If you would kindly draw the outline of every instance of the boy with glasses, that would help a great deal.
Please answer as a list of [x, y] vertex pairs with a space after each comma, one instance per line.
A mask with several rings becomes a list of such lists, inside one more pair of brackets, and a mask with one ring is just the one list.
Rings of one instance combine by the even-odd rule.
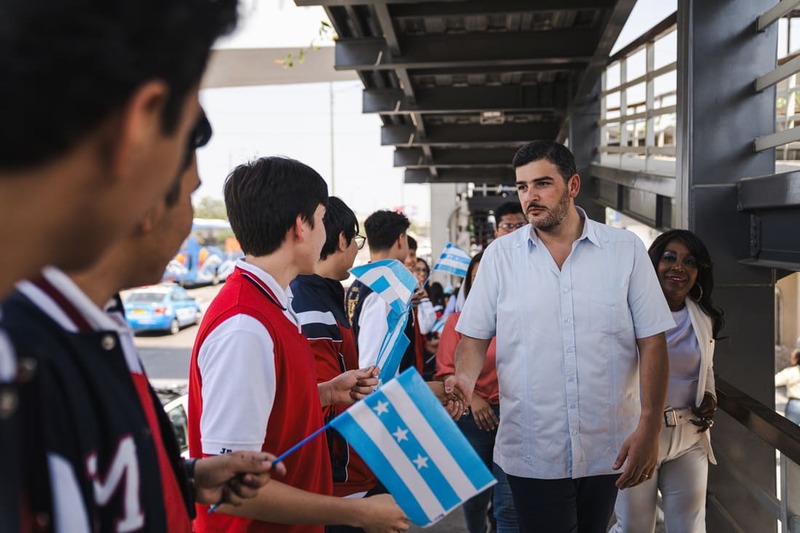
[[495, 209], [494, 214], [496, 223], [495, 232], [495, 239], [511, 233], [528, 224], [528, 222], [523, 212], [519, 202], [505, 202]]
[[[363, 246], [364, 240], [358, 235], [359, 225], [354, 212], [338, 197], [330, 196], [323, 220], [326, 232], [326, 239], [314, 274], [299, 275], [290, 284], [293, 296], [291, 305], [310, 344], [316, 363], [317, 383], [324, 383], [348, 371], [359, 368], [355, 336], [344, 307], [344, 289], [341, 282], [348, 278], [359, 248], [359, 241]], [[373, 473], [337, 431], [331, 428], [327, 433], [334, 482], [333, 495], [340, 497], [356, 498], [375, 493], [374, 489], [379, 486]], [[348, 408], [344, 405], [333, 405], [322, 408], [326, 423]], [[346, 526], [328, 526], [327, 533], [363, 530]], [[373, 367], [373, 374], [377, 377], [377, 368]]]

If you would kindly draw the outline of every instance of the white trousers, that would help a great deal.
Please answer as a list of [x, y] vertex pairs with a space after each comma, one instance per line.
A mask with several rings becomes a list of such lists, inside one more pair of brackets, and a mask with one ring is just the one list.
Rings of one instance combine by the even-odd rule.
[[661, 491], [666, 533], [705, 533], [705, 512], [708, 466], [707, 452], [703, 443], [704, 435], [697, 432], [697, 427], [688, 422], [675, 427], [661, 427], [658, 461], [653, 477], [638, 486], [619, 491], [615, 507], [617, 522], [611, 531], [615, 533], [652, 533], [655, 529], [657, 506], [657, 492]]

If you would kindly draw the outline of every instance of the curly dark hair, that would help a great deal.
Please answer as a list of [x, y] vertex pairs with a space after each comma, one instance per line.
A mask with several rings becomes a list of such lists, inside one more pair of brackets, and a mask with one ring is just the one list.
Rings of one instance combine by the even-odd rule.
[[714, 338], [718, 338], [718, 334], [724, 328], [724, 312], [713, 304], [712, 295], [714, 287], [713, 268], [713, 263], [706, 247], [700, 238], [694, 233], [688, 230], [680, 229], [675, 229], [666, 232], [657, 237], [649, 248], [648, 253], [653, 264], [656, 269], [667, 246], [672, 240], [677, 240], [683, 243], [698, 262], [698, 272], [696, 282], [690, 291], [689, 295], [712, 320]]

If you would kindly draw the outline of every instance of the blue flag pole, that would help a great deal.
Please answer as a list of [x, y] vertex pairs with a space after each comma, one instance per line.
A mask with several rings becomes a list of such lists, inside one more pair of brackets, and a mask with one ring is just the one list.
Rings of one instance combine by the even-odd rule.
[[[286, 451], [274, 459], [272, 462], [272, 467], [285, 460], [290, 455], [315, 438], [330, 427], [330, 423], [328, 423], [323, 426], [294, 445]], [[210, 514], [215, 512], [224, 503], [224, 500], [220, 500], [208, 509], [207, 513]]]

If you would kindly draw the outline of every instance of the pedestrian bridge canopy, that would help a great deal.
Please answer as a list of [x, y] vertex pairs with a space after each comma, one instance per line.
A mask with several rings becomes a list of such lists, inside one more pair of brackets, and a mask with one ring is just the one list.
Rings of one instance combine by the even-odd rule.
[[782, 43], [800, 0], [678, 0], [678, 11], [611, 57], [610, 52], [636, 0], [295, 0], [298, 5], [323, 5], [338, 36], [335, 49], [335, 69], [355, 72], [364, 84], [363, 111], [381, 117], [381, 144], [394, 147], [394, 166], [404, 167], [406, 183], [461, 183], [462, 198], [473, 212], [473, 227], [514, 189], [510, 161], [518, 146], [541, 137], [567, 143], [575, 154], [583, 184], [579, 202], [591, 217], [604, 222], [607, 207], [658, 230], [684, 227], [700, 234], [715, 261], [715, 300], [726, 312], [726, 326], [717, 344], [715, 363], [720, 408], [712, 439], [719, 465], [711, 468], [708, 493], [708, 531], [800, 531], [800, 429], [775, 412], [774, 380], [776, 348], [797, 336], [798, 286], [795, 272], [800, 271], [800, 167], [796, 163], [800, 137], [797, 78], [800, 54]]

